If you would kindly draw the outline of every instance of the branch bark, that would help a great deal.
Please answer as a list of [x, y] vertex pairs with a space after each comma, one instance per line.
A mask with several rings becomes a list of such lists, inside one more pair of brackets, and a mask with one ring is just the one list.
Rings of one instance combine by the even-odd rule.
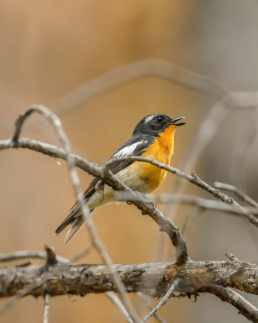
[[[44, 265], [32, 265], [25, 267], [12, 267], [0, 269], [0, 298], [14, 296], [22, 289], [26, 288], [31, 282], [40, 280], [45, 281], [40, 285], [35, 285], [35, 289], [30, 289], [26, 295], [43, 296], [47, 293], [52, 297], [54, 296], [70, 294], [83, 296], [90, 293], [104, 293], [110, 291], [119, 292], [112, 279], [112, 272], [116, 272], [120, 277], [128, 293], [140, 291], [145, 294], [156, 298], [163, 297], [171, 286], [171, 284], [177, 277], [182, 279], [175, 292], [179, 291], [183, 295], [189, 295], [204, 292], [206, 287], [211, 285], [235, 288], [253, 294], [258, 295], [258, 265], [239, 261], [189, 261], [183, 264], [171, 263], [124, 264], [124, 265], [115, 264], [110, 266], [100, 265], [74, 265], [70, 263], [66, 264], [58, 264], [48, 267]], [[43, 278], [47, 276], [46, 280]]]

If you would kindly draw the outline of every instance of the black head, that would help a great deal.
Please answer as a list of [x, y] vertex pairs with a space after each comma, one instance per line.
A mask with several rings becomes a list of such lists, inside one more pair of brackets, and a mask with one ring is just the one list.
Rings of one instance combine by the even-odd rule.
[[176, 118], [172, 118], [166, 115], [162, 114], [153, 114], [147, 116], [140, 120], [138, 124], [136, 126], [133, 132], [133, 137], [134, 135], [143, 134], [148, 134], [154, 136], [159, 136], [159, 133], [163, 132], [168, 126], [173, 125], [177, 127], [178, 126], [184, 125], [186, 123], [175, 123], [185, 117]]

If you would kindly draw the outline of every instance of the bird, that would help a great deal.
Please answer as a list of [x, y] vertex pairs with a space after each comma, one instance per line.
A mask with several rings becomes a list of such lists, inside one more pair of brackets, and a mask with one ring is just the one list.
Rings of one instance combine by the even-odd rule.
[[[170, 165], [170, 160], [174, 150], [174, 135], [176, 128], [186, 123], [178, 123], [183, 117], [173, 118], [164, 114], [152, 114], [146, 116], [139, 121], [133, 130], [132, 137], [117, 149], [113, 155], [109, 159], [114, 157], [137, 156], [150, 158], [166, 165]], [[167, 175], [167, 171], [149, 163], [129, 160], [127, 161], [118, 161], [112, 165], [110, 169], [115, 176], [131, 189], [143, 194], [148, 194], [156, 190], [162, 183]], [[94, 177], [84, 193], [84, 201], [88, 207], [91, 214], [97, 207], [111, 203], [121, 203], [114, 191], [109, 185], [105, 184], [98, 178]], [[56, 230], [56, 234], [60, 234], [69, 224], [71, 227], [66, 236], [65, 241], [65, 245], [76, 234], [85, 222], [78, 202], [76, 202], [69, 214]], [[101, 183], [102, 187], [102, 191], [97, 187]]]

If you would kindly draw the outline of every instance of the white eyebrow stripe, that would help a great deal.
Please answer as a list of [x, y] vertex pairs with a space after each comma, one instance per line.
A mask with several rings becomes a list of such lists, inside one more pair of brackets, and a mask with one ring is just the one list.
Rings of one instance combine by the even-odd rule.
[[144, 122], [147, 123], [155, 117], [155, 114], [151, 115], [147, 117], [146, 118]]
[[129, 146], [125, 147], [116, 153], [114, 156], [115, 157], [132, 156], [134, 152], [137, 147], [138, 146], [144, 142], [145, 141], [140, 141], [142, 142], [137, 142]]

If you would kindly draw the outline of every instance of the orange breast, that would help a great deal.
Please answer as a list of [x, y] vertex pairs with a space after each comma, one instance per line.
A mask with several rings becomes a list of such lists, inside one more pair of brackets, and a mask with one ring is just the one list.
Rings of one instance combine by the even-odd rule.
[[[160, 136], [155, 138], [153, 142], [145, 151], [141, 156], [153, 159], [167, 165], [171, 164], [170, 163], [170, 159], [173, 153], [174, 147], [174, 133], [177, 127], [172, 125], [167, 127], [163, 133], [160, 133]], [[167, 175], [167, 171], [159, 168], [153, 165], [146, 163], [134, 162], [132, 166], [137, 167], [138, 173], [141, 179], [145, 181], [149, 184], [150, 192], [156, 190], [162, 183]]]

